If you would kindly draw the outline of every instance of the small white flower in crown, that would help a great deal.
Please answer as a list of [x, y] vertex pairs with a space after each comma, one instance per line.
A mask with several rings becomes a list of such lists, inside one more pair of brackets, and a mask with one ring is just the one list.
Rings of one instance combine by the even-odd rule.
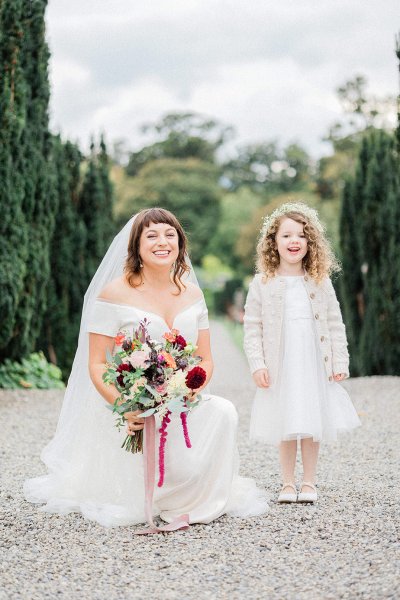
[[314, 227], [321, 232], [324, 232], [324, 227], [320, 221], [316, 210], [301, 202], [289, 202], [283, 204], [272, 212], [271, 215], [265, 217], [263, 221], [263, 225], [260, 231], [261, 237], [265, 236], [275, 221], [289, 212], [296, 212], [301, 214], [308, 218]]

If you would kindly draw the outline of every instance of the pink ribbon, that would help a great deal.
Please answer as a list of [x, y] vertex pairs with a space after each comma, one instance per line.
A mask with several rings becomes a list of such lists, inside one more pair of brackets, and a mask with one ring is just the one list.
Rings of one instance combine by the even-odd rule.
[[144, 454], [144, 474], [145, 496], [145, 515], [150, 528], [136, 530], [135, 534], [143, 535], [148, 534], [153, 534], [163, 532], [175, 531], [181, 529], [187, 529], [189, 526], [189, 515], [185, 514], [177, 517], [170, 523], [160, 527], [156, 526], [153, 520], [153, 499], [155, 479], [155, 417], [153, 415], [145, 418], [145, 422], [144, 431], [145, 435]]

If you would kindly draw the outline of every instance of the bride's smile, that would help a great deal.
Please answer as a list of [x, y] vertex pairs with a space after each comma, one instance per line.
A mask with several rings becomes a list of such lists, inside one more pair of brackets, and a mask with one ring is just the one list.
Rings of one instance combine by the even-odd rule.
[[150, 223], [148, 227], [144, 228], [142, 234], [140, 241], [140, 256], [144, 267], [152, 267], [163, 265], [172, 265], [178, 257], [179, 251], [179, 239], [176, 229], [165, 223]]

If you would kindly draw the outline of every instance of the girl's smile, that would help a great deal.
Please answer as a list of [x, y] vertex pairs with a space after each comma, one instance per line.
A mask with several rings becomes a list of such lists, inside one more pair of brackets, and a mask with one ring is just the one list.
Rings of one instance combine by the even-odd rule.
[[280, 267], [284, 269], [287, 268], [291, 271], [295, 268], [301, 267], [303, 258], [306, 256], [308, 248], [308, 243], [303, 230], [303, 225], [287, 217], [282, 220], [276, 235], [276, 240], [277, 248], [280, 258]]

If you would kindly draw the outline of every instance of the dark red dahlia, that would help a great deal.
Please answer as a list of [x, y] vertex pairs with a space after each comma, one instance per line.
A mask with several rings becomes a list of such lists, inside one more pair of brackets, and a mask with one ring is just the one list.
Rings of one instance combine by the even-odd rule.
[[122, 371], [127, 371], [129, 372], [133, 370], [133, 366], [129, 363], [121, 363], [117, 368], [116, 370], [120, 373], [124, 372]]
[[124, 387], [124, 383], [123, 379], [124, 377], [123, 372], [129, 372], [133, 370], [133, 366], [129, 363], [121, 363], [116, 369], [120, 374], [117, 378], [117, 380], [118, 384], [122, 387]]
[[187, 346], [187, 343], [183, 336], [179, 335], [177, 335], [174, 342], [174, 345], [178, 346], [178, 348], [182, 350], [183, 349]]
[[197, 389], [203, 385], [206, 380], [206, 373], [204, 369], [198, 366], [196, 366], [189, 371], [186, 376], [186, 385], [192, 390]]

